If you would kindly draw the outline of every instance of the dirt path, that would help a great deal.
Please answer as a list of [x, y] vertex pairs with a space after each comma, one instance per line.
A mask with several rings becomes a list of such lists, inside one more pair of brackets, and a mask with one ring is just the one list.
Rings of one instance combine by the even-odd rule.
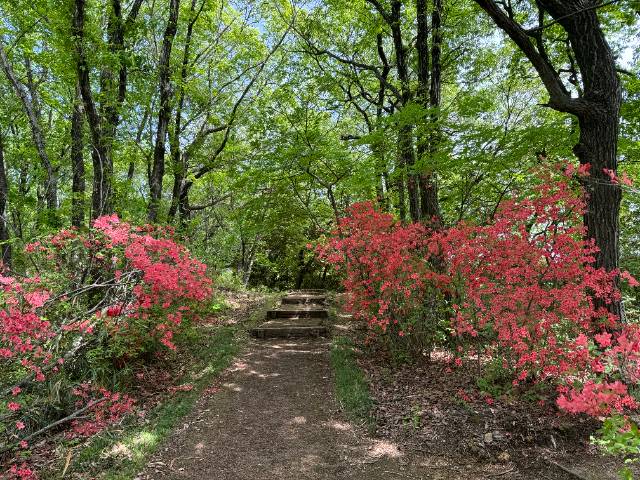
[[354, 479], [358, 480], [455, 479], [514, 479], [527, 478], [505, 465], [466, 464], [458, 459], [407, 456], [391, 443], [371, 438], [344, 420], [334, 397], [330, 366], [328, 340], [294, 340], [252, 341], [245, 352], [222, 378], [218, 387], [213, 387], [200, 400], [181, 426], [167, 440], [137, 479], [260, 480], [291, 479]]

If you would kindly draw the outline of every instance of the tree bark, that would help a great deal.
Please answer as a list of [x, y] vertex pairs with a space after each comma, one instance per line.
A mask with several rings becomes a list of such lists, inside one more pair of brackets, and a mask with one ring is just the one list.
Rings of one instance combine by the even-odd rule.
[[73, 109], [71, 121], [71, 148], [72, 184], [72, 201], [71, 222], [72, 226], [78, 227], [82, 227], [84, 223], [85, 195], [85, 174], [83, 150], [84, 149], [83, 132], [83, 115], [82, 100], [79, 85], [76, 85], [76, 93], [73, 104]]
[[[399, 127], [398, 136], [398, 163], [407, 171], [407, 188], [411, 220], [415, 222], [420, 220], [419, 178], [415, 171], [415, 157], [413, 147], [413, 126], [404, 119]], [[396, 66], [401, 86], [401, 103], [403, 107], [407, 106], [411, 101], [413, 97], [410, 84], [407, 60], [407, 51], [402, 38], [401, 23], [401, 17], [402, 1], [394, 0], [391, 3], [391, 12], [389, 25], [391, 29], [396, 59]]]
[[117, 70], [117, 79], [112, 67], [108, 65], [102, 69], [100, 81], [101, 87], [101, 96], [105, 99], [101, 104], [101, 117], [104, 123], [104, 142], [109, 152], [108, 159], [112, 161], [112, 152], [117, 130], [120, 123], [122, 107], [126, 99], [128, 76], [125, 39], [127, 31], [136, 19], [142, 4], [143, 0], [135, 0], [125, 20], [121, 0], [111, 0], [111, 5], [107, 27], [107, 34], [110, 52], [118, 59]]
[[419, 179], [414, 170], [415, 166], [415, 159], [413, 149], [413, 127], [410, 125], [403, 125], [398, 132], [397, 141], [398, 164], [403, 173], [406, 172], [406, 178], [407, 192], [409, 207], [409, 213], [411, 221], [416, 222], [420, 220], [420, 204]]
[[310, 258], [305, 261], [305, 257], [306, 249], [303, 248], [298, 251], [298, 270], [297, 274], [294, 289], [301, 289], [304, 282], [305, 276], [309, 273], [315, 259], [315, 257], [311, 254]]
[[[382, 33], [378, 33], [376, 37], [377, 49], [378, 56], [383, 66], [378, 85], [378, 94], [376, 100], [376, 128], [380, 128], [385, 110], [386, 90], [387, 81], [391, 68], [384, 50]], [[376, 170], [376, 192], [378, 204], [383, 211], [388, 211], [389, 207], [385, 192], [385, 177], [388, 173], [385, 157], [383, 141], [377, 138], [372, 145], [372, 149], [375, 160]]]
[[93, 167], [92, 205], [90, 218], [94, 219], [102, 215], [113, 213], [113, 194], [112, 187], [113, 165], [109, 148], [104, 136], [102, 122], [93, 98], [88, 64], [84, 47], [84, 33], [86, 0], [75, 0], [75, 7], [73, 19], [73, 30], [75, 42], [78, 82], [84, 105], [84, 109], [91, 136], [91, 152]]
[[397, 170], [398, 170], [395, 174], [394, 184], [398, 195], [396, 207], [400, 219], [402, 223], [405, 223], [407, 219], [406, 203], [405, 184], [405, 168], [403, 164], [397, 164]]
[[182, 110], [184, 105], [185, 95], [184, 85], [188, 76], [188, 68], [190, 57], [190, 52], [194, 26], [204, 6], [204, 0], [202, 3], [199, 10], [196, 11], [197, 0], [192, 0], [190, 7], [190, 19], [188, 23], [180, 75], [178, 100], [175, 115], [174, 128], [169, 137], [174, 179], [173, 183], [171, 203], [168, 214], [168, 219], [171, 223], [174, 220], [180, 204], [180, 197], [187, 169], [186, 159], [182, 152], [180, 145], [180, 136], [182, 132]]
[[[50, 214], [49, 220], [52, 225], [57, 225], [57, 219], [55, 213], [57, 206], [58, 172], [56, 167], [52, 165], [50, 173], [45, 166], [46, 176], [42, 181], [42, 185], [44, 194], [41, 203], [41, 196], [38, 195], [39, 208], [43, 208], [44, 203]], [[36, 85], [34, 79], [32, 64], [29, 58], [25, 57], [24, 62], [26, 77], [25, 87], [32, 105], [32, 110], [35, 115], [35, 122], [42, 128], [42, 108], [38, 96]], [[42, 144], [46, 154], [46, 142], [43, 131], [42, 136]], [[52, 118], [51, 111], [49, 111], [49, 120], [48, 129], [51, 130], [51, 120]], [[48, 128], [45, 125], [44, 129]]]
[[425, 127], [419, 130], [417, 140], [417, 151], [420, 164], [428, 163], [422, 166], [419, 178], [421, 205], [421, 218], [423, 222], [431, 222], [435, 225], [441, 224], [436, 174], [434, 170], [434, 157], [438, 150], [436, 131], [437, 129], [438, 116], [436, 111], [440, 104], [440, 73], [441, 69], [440, 60], [440, 52], [441, 36], [440, 32], [441, 4], [439, 0], [433, 0], [431, 36], [431, 53], [429, 49], [429, 34], [427, 0], [416, 0], [417, 30], [417, 37], [416, 44], [418, 67], [418, 75], [417, 98], [425, 113], [424, 121]]
[[[122, 14], [122, 6], [120, 0], [111, 0], [107, 26], [107, 34], [110, 52], [118, 62], [118, 75], [117, 79], [111, 65], [105, 65], [100, 74], [100, 91], [102, 99], [100, 103], [100, 116], [103, 123], [103, 142], [107, 151], [112, 152], [116, 133], [120, 118], [120, 110], [126, 95], [126, 82], [127, 77], [126, 60], [124, 56], [125, 47], [124, 42], [124, 22]], [[109, 160], [112, 161], [112, 155], [108, 155]]]
[[169, 0], [169, 15], [163, 38], [163, 45], [159, 63], [159, 79], [160, 107], [158, 117], [158, 121], [150, 182], [150, 199], [148, 209], [148, 221], [157, 222], [162, 192], [162, 186], [165, 167], [165, 146], [171, 110], [171, 87], [170, 83], [171, 77], [170, 59], [173, 42], [177, 31], [179, 0]]
[[128, 27], [132, 25], [140, 10], [143, 0], [134, 0], [128, 16], [124, 19], [121, 0], [110, 0], [109, 15], [107, 25], [107, 35], [110, 52], [118, 59], [117, 78], [111, 65], [104, 66], [100, 74], [101, 95], [102, 99], [99, 110], [92, 94], [90, 74], [84, 47], [84, 32], [86, 0], [75, 0], [75, 8], [73, 18], [73, 30], [77, 62], [78, 81], [91, 136], [91, 152], [93, 167], [92, 203], [91, 218], [95, 219], [99, 216], [112, 213], [114, 209], [113, 169], [113, 145], [120, 120], [120, 112], [126, 96], [127, 80], [127, 69], [125, 35]]
[[593, 239], [600, 250], [596, 257], [596, 265], [609, 271], [619, 268], [619, 214], [621, 198], [621, 190], [603, 170], [607, 169], [617, 173], [618, 162], [617, 155], [620, 109], [622, 100], [620, 84], [616, 69], [615, 58], [602, 31], [596, 10], [583, 10], [583, 2], [576, 0], [572, 1], [546, 0], [540, 3], [567, 32], [582, 77], [583, 91], [582, 101], [587, 102], [572, 112], [577, 116], [580, 129], [579, 143], [574, 147], [574, 152], [582, 164], [591, 164], [591, 175], [585, 185], [587, 192], [587, 212], [584, 219], [588, 237]]
[[249, 256], [248, 261], [244, 266], [242, 278], [243, 284], [246, 289], [248, 287], [256, 257], [258, 246], [260, 239], [260, 235], [256, 235], [254, 242], [249, 252]]
[[422, 204], [423, 208], [422, 217], [436, 228], [440, 227], [442, 223], [438, 197], [437, 173], [433, 167], [436, 161], [436, 157], [441, 148], [441, 133], [439, 112], [441, 101], [441, 47], [442, 43], [441, 22], [442, 4], [441, 0], [433, 0], [433, 4], [431, 28], [431, 68], [429, 97], [430, 119], [429, 146], [429, 156], [430, 170], [425, 174], [424, 179], [423, 199]]
[[0, 245], [3, 267], [7, 268], [11, 268], [11, 249], [8, 225], [8, 217], [7, 213], [8, 195], [9, 191], [5, 166], [4, 157], [4, 140], [1, 130], [0, 133]]

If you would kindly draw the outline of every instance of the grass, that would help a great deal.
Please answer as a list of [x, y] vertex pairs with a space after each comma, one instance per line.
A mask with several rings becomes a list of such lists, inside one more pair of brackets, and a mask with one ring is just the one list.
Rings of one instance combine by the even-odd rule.
[[[73, 472], [105, 480], [129, 480], [135, 477], [144, 467], [152, 455], [171, 432], [192, 409], [202, 393], [222, 371], [230, 365], [247, 340], [246, 328], [256, 324], [264, 317], [265, 311], [274, 304], [278, 297], [274, 294], [268, 296], [263, 306], [256, 308], [248, 318], [243, 320], [242, 324], [229, 326], [202, 327], [192, 332], [187, 343], [182, 349], [188, 348], [191, 359], [188, 371], [174, 384], [191, 383], [194, 388], [190, 391], [178, 392], [170, 396], [152, 411], [147, 413], [145, 424], [141, 424], [132, 418], [118, 430], [108, 430], [90, 440], [88, 444], [73, 451], [73, 441], [59, 447], [60, 460], [55, 471], [43, 472], [43, 478], [54, 480], [68, 479]], [[63, 475], [67, 461], [66, 475]]]
[[330, 359], [334, 374], [335, 387], [338, 400], [344, 410], [350, 419], [370, 427], [374, 424], [371, 412], [373, 405], [373, 400], [370, 395], [368, 382], [364, 374], [357, 364], [356, 359], [356, 352], [352, 341], [346, 337], [336, 337], [332, 345]]
[[[149, 458], [161, 443], [186, 414], [190, 412], [202, 392], [218, 374], [230, 365], [241, 347], [236, 326], [212, 328], [210, 332], [204, 330], [199, 334], [207, 337], [205, 341], [198, 342], [192, 352], [195, 362], [184, 380], [193, 384], [194, 388], [190, 391], [174, 394], [148, 414], [148, 420], [144, 425], [132, 424], [124, 425], [125, 429], [119, 432], [108, 431], [96, 437], [75, 456], [71, 460], [67, 473], [80, 472], [95, 474], [101, 472], [98, 478], [113, 480], [128, 480], [134, 477], [146, 464]], [[57, 472], [51, 472], [46, 478], [62, 478], [63, 467]]]

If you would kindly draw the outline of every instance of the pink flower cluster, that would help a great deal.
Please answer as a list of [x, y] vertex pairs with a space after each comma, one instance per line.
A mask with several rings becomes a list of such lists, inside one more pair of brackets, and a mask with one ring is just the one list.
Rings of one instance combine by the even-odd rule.
[[[18, 441], [25, 437], [26, 421], [35, 392], [30, 383], [53, 379], [65, 365], [65, 359], [85, 352], [80, 347], [91, 348], [93, 338], [100, 338], [101, 349], [106, 346], [116, 367], [162, 346], [175, 350], [175, 336], [184, 328], [185, 320], [195, 317], [198, 304], [210, 297], [212, 285], [203, 263], [193, 258], [186, 248], [175, 241], [172, 229], [152, 226], [135, 227], [113, 215], [98, 218], [87, 232], [67, 228], [49, 237], [25, 246], [35, 270], [22, 277], [0, 276], [0, 357], [5, 368], [24, 380], [11, 389], [4, 402], [6, 429]], [[74, 422], [71, 435], [84, 436], [96, 433], [132, 409], [132, 399], [97, 387], [90, 389], [85, 385], [74, 392], [88, 405], [92, 401], [88, 420]], [[19, 478], [29, 478], [22, 467], [14, 466], [11, 474]]]
[[74, 389], [73, 393], [78, 399], [75, 406], [79, 408], [86, 406], [90, 407], [82, 417], [90, 417], [82, 420], [73, 420], [71, 426], [71, 431], [67, 432], [67, 437], [69, 438], [93, 436], [103, 430], [108, 426], [116, 423], [125, 415], [131, 412], [133, 408], [134, 401], [130, 396], [121, 394], [116, 392], [111, 392], [101, 387], [97, 387], [93, 386], [88, 383], [84, 383]]
[[[185, 248], [171, 238], [173, 231], [161, 228], [159, 232], [153, 227], [132, 228], [129, 224], [122, 222], [115, 216], [97, 218], [93, 226], [105, 235], [112, 245], [120, 245], [123, 249], [122, 258], [116, 257], [117, 268], [115, 274], [119, 278], [124, 272], [133, 270], [140, 272], [140, 281], [132, 289], [135, 300], [127, 305], [113, 305], [106, 309], [106, 317], [116, 317], [126, 314], [129, 319], [147, 322], [158, 319], [149, 333], [157, 337], [162, 344], [171, 349], [176, 349], [172, 339], [181, 326], [184, 314], [190, 311], [189, 302], [202, 302], [211, 295], [211, 281], [206, 275], [206, 265], [194, 259]], [[113, 325], [112, 321], [106, 320], [106, 323]]]
[[389, 215], [376, 210], [370, 201], [352, 205], [327, 243], [318, 248], [319, 256], [344, 272], [344, 287], [351, 294], [346, 307], [356, 318], [366, 320], [370, 326], [384, 332], [390, 328], [402, 337], [412, 327], [406, 323], [407, 318], [423, 306], [432, 286], [448, 282], [448, 277], [435, 271], [431, 262], [439, 248], [428, 228], [420, 224], [400, 225]]
[[[624, 323], [606, 307], [621, 298], [615, 284], [617, 276], [635, 287], [639, 283], [627, 272], [608, 272], [592, 267], [597, 248], [583, 237], [582, 214], [585, 208], [581, 194], [571, 188], [566, 178], [555, 179], [545, 175], [532, 198], [505, 201], [489, 225], [474, 225], [463, 223], [441, 231], [430, 231], [422, 224], [401, 225], [391, 215], [379, 212], [368, 202], [353, 205], [325, 245], [318, 249], [320, 256], [344, 273], [343, 285], [349, 294], [349, 310], [379, 331], [407, 337], [418, 328], [438, 330], [448, 344], [458, 345], [458, 355], [481, 355], [499, 360], [513, 375], [513, 383], [550, 381], [559, 387], [558, 405], [568, 412], [601, 415], [638, 406], [627, 390], [627, 383], [640, 381], [640, 330]], [[434, 297], [450, 312], [448, 322], [439, 322], [425, 307], [433, 308]]]
[[7, 478], [11, 480], [15, 479], [18, 480], [37, 480], [37, 475], [24, 461], [21, 465], [13, 464], [7, 472]]

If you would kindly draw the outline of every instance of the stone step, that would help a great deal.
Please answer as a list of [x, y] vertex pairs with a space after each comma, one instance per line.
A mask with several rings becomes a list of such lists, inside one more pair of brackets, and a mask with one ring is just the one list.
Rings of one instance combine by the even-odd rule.
[[250, 330], [251, 335], [257, 338], [278, 338], [301, 337], [311, 337], [328, 336], [329, 332], [328, 327], [324, 324], [322, 319], [312, 318], [307, 319], [299, 319], [295, 320], [287, 319], [270, 320]]
[[294, 290], [289, 292], [290, 295], [309, 295], [307, 294], [316, 295], [326, 295], [326, 290], [324, 289], [301, 289], [297, 290]]
[[279, 308], [267, 311], [266, 319], [287, 318], [328, 318], [328, 310], [320, 306], [292, 305], [284, 305]]
[[285, 305], [303, 304], [310, 305], [324, 305], [326, 301], [326, 296], [322, 295], [311, 295], [291, 294], [282, 298], [282, 304]]

